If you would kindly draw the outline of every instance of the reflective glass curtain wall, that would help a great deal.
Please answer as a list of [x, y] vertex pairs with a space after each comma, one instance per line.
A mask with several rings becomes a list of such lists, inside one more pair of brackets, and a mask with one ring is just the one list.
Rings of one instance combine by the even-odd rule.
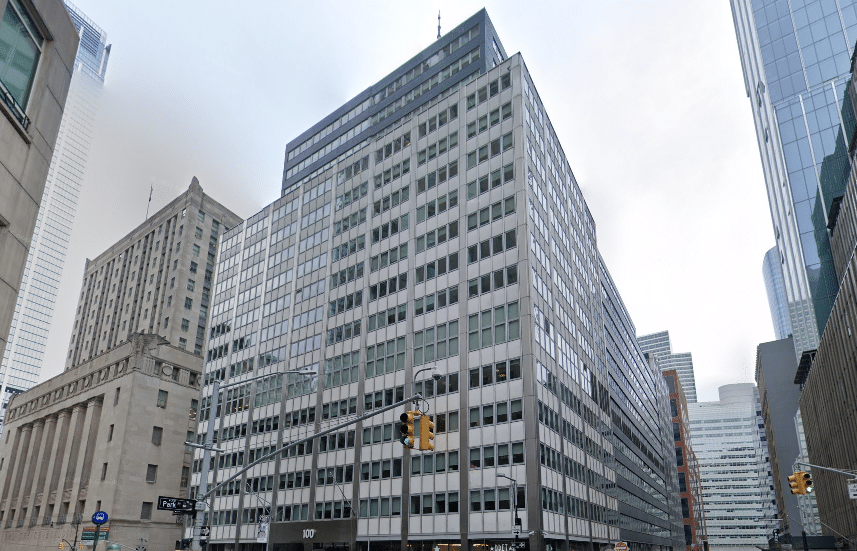
[[85, 169], [92, 129], [102, 88], [111, 46], [106, 44], [106, 34], [72, 4], [66, 3], [66, 8], [80, 36], [80, 44], [77, 52], [64, 115], [61, 122], [55, 149], [50, 166], [10, 330], [8, 343], [0, 365], [0, 423], [10, 396], [28, 389], [38, 381], [52, 316]]
[[853, 133], [854, 119], [846, 93], [850, 67], [850, 55], [857, 37], [857, 7], [852, 0], [731, 0], [747, 93], [751, 99], [778, 249], [786, 286], [790, 318], [797, 354], [816, 347], [827, 320], [838, 286], [828, 240], [828, 220], [831, 204], [843, 194], [849, 169], [847, 150]]

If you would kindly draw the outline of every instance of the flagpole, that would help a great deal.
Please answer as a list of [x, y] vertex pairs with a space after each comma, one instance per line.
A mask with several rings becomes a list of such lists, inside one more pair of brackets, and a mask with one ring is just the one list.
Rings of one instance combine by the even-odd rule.
[[148, 218], [148, 214], [151, 203], [152, 196], [153, 190], [153, 183], [150, 187], [150, 195], [148, 200], [146, 216], [146, 221]]

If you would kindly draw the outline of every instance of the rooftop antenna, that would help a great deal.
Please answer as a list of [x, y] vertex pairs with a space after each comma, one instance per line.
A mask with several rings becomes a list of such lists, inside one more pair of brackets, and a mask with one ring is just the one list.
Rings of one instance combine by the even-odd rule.
[[151, 203], [153, 191], [153, 184], [151, 184], [150, 191], [150, 195], [148, 201], [146, 215], [146, 221], [148, 218], [149, 210]]
[[438, 30], [437, 39], [440, 39], [441, 37], [441, 30], [440, 19], [441, 19], [440, 15], [440, 11], [439, 9], [438, 16]]

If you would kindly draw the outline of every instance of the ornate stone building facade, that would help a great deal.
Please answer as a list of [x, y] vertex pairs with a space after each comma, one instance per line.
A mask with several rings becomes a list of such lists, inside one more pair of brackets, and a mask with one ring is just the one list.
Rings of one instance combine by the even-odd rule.
[[54, 548], [64, 539], [70, 542], [95, 528], [90, 519], [96, 511], [108, 512], [109, 522], [102, 527], [109, 541], [133, 546], [146, 539], [148, 549], [172, 549], [175, 540], [180, 538], [181, 527], [169, 512], [156, 510], [158, 496], [186, 496], [191, 458], [183, 444], [196, 423], [200, 380], [199, 358], [170, 344], [161, 336], [136, 334], [124, 343], [11, 399], [0, 449], [0, 548], [9, 551], [22, 551], [37, 548]]

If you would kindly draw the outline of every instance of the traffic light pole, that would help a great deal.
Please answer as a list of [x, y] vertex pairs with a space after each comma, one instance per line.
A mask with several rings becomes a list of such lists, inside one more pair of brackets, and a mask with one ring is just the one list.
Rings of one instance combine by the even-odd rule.
[[299, 445], [334, 432], [362, 421], [423, 398], [419, 393], [408, 398], [388, 406], [383, 407], [315, 434], [293, 442], [285, 444], [270, 453], [259, 458], [208, 490], [208, 477], [210, 470], [210, 450], [213, 444], [214, 421], [219, 401], [220, 382], [215, 381], [212, 396], [212, 401], [207, 429], [205, 448], [203, 452], [203, 461], [199, 489], [197, 496], [197, 513], [194, 525], [191, 547], [192, 551], [200, 551], [200, 534], [203, 523], [204, 515], [199, 513], [205, 508], [204, 502], [209, 496], [213, 496], [216, 491], [231, 481], [239, 477], [255, 466], [281, 453]]
[[818, 465], [812, 464], [805, 462], [797, 462], [796, 460], [795, 465], [802, 465], [806, 466], [836, 473], [848, 476], [853, 477], [857, 476], [857, 472], [852, 471], [852, 472], [831, 468]]

